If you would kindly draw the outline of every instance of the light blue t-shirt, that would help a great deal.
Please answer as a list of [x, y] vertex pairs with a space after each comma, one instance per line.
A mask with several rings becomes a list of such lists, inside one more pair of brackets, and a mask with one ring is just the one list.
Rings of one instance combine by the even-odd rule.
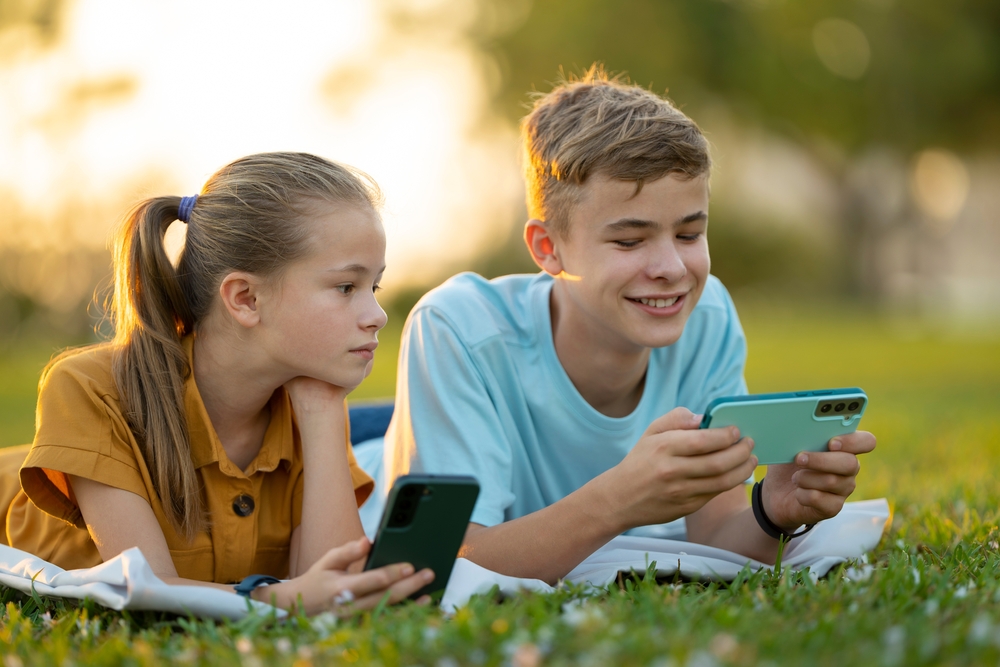
[[[395, 413], [385, 438], [385, 462], [389, 485], [401, 473], [472, 474], [482, 487], [471, 521], [489, 527], [536, 511], [558, 501], [622, 461], [653, 420], [680, 405], [700, 414], [715, 397], [747, 393], [743, 375], [747, 345], [733, 302], [718, 278], [710, 277], [680, 339], [673, 345], [652, 350], [641, 401], [630, 415], [617, 419], [599, 413], [580, 395], [558, 359], [553, 342], [549, 300], [554, 279], [547, 274], [508, 276], [489, 281], [473, 273], [461, 273], [427, 294], [414, 308], [404, 329], [399, 362]], [[661, 536], [683, 536], [682, 522], [673, 530]]]

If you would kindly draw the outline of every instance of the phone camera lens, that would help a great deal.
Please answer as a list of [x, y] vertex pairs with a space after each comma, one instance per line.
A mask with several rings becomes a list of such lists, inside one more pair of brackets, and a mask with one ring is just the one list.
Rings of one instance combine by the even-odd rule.
[[860, 403], [858, 401], [854, 401], [849, 404], [848, 408], [850, 411], [854, 411], [858, 409], [860, 407]]
[[400, 503], [400, 506], [402, 510], [407, 510], [411, 509], [412, 505], [412, 503], [408, 500], [407, 500]]
[[832, 405], [830, 404], [824, 404], [819, 410], [823, 413], [827, 413], [832, 409]]
[[838, 413], [843, 411], [845, 407], [845, 403], [837, 403], [834, 409], [836, 413], [837, 411]]

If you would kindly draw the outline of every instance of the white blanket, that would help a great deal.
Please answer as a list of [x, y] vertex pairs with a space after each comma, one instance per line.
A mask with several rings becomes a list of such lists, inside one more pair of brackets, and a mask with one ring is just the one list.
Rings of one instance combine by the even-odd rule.
[[[66, 571], [23, 551], [0, 545], [0, 584], [28, 593], [33, 589], [40, 595], [78, 599], [89, 598], [110, 609], [152, 610], [219, 619], [240, 619], [255, 609], [269, 613], [276, 611], [268, 605], [216, 589], [194, 586], [169, 586], [155, 576], [140, 551], [134, 548], [94, 568]], [[689, 579], [730, 581], [748, 564], [754, 570], [769, 567], [735, 553], [687, 542], [643, 537], [620, 536], [614, 539], [583, 562], [566, 577], [568, 581], [602, 587], [614, 581], [620, 571], [643, 571], [655, 560], [657, 575], [670, 576], [677, 572]], [[811, 532], [787, 545], [783, 565], [795, 569], [808, 569], [813, 577], [823, 576], [834, 566], [852, 558], [859, 558], [878, 544], [890, 515], [888, 504], [885, 499], [848, 503], [837, 517], [821, 523]], [[465, 559], [458, 559], [442, 600], [442, 607], [449, 612], [465, 604], [473, 594], [488, 592], [495, 584], [504, 593], [511, 594], [524, 589], [549, 593], [554, 588], [539, 580], [513, 578], [487, 570]]]

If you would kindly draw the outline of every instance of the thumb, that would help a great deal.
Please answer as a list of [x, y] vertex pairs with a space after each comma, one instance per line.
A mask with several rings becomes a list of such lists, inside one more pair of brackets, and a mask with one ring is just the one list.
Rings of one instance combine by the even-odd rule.
[[339, 547], [332, 548], [318, 560], [314, 567], [325, 570], [337, 570], [344, 571], [354, 562], [366, 555], [370, 547], [370, 543], [366, 537], [363, 537], [347, 543]]
[[702, 419], [702, 415], [697, 415], [693, 413], [688, 409], [683, 407], [678, 407], [663, 415], [652, 422], [646, 431], [647, 435], [675, 430], [689, 430], [699, 428]]

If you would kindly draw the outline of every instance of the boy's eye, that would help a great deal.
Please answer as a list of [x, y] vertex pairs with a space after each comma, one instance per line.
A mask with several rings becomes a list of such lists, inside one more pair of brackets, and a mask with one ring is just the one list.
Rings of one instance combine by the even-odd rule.
[[376, 284], [373, 285], [373, 290], [372, 288], [373, 293], [376, 293], [382, 290], [382, 289], [380, 285], [376, 283]]
[[348, 295], [354, 291], [354, 284], [345, 284], [336, 286], [336, 289], [345, 295]]
[[681, 235], [678, 235], [678, 238], [684, 241], [696, 241], [700, 239], [703, 233], [699, 232], [697, 233]]
[[637, 246], [642, 240], [614, 240], [613, 243], [619, 247], [626, 248], [632, 248]]

